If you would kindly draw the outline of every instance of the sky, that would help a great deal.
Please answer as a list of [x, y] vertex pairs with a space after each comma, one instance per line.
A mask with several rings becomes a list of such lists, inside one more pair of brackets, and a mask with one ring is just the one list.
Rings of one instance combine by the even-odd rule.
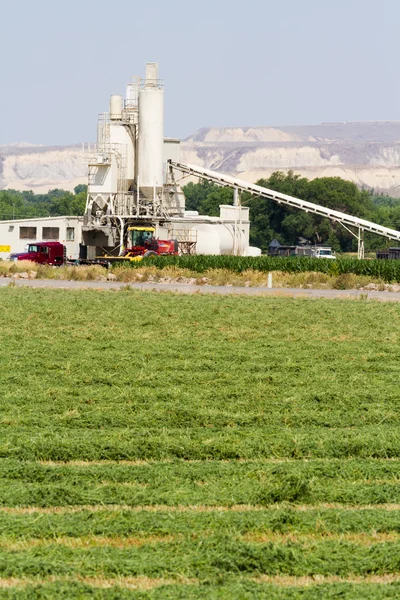
[[108, 111], [109, 95], [124, 93], [126, 82], [134, 75], [144, 76], [146, 62], [160, 62], [160, 77], [165, 81], [165, 135], [183, 139], [203, 127], [232, 127], [296, 125], [343, 121], [400, 120], [399, 38], [400, 0], [118, 0], [0, 0], [1, 29], [0, 42], [0, 144], [23, 141], [47, 145], [62, 145], [96, 140], [97, 113]]

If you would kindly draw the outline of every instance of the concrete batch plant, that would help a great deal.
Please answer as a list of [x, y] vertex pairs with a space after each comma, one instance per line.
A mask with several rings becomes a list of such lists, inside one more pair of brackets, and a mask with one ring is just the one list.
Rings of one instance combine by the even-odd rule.
[[185, 211], [185, 200], [180, 184], [191, 174], [183, 174], [170, 164], [180, 163], [180, 139], [164, 138], [164, 86], [158, 76], [158, 63], [147, 63], [145, 80], [136, 77], [127, 85], [125, 100], [119, 95], [111, 95], [109, 113], [99, 115], [96, 146], [88, 149], [88, 195], [82, 231], [83, 245], [86, 250], [86, 258], [91, 259], [105, 253], [122, 254], [129, 243], [128, 234], [129, 228], [142, 225], [155, 227], [155, 238], [177, 240], [180, 253], [256, 255], [261, 251], [249, 246], [249, 208], [241, 206], [236, 192], [234, 205], [220, 205], [220, 217], [203, 216], [193, 211]]

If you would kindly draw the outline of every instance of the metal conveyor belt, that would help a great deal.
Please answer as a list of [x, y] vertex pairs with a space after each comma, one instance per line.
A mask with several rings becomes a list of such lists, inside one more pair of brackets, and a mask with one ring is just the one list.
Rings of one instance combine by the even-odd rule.
[[[364, 252], [363, 232], [366, 231], [400, 242], [400, 232], [363, 219], [306, 201], [259, 186], [255, 184], [251, 184], [242, 180], [204, 168], [193, 165], [188, 165], [181, 163], [177, 163], [170, 160], [168, 164], [174, 169], [176, 169], [188, 176], [193, 176], [207, 180], [219, 185], [236, 189], [243, 192], [245, 191], [257, 196], [267, 198], [276, 202], [282, 204], [325, 217], [331, 220], [339, 223], [353, 235], [358, 239], [358, 252], [359, 258], [363, 258]], [[357, 234], [348, 227], [353, 227], [359, 230]]]

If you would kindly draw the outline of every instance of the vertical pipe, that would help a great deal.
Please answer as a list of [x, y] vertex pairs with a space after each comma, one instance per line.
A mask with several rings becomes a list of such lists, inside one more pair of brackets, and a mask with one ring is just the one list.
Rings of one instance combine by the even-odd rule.
[[139, 179], [139, 175], [137, 175], [137, 212], [137, 218], [140, 214], [140, 190], [139, 186], [140, 182]]
[[360, 228], [359, 227], [357, 240], [358, 242], [358, 259], [364, 259], [365, 255], [364, 240], [364, 230]]
[[103, 146], [103, 125], [101, 121], [99, 120], [97, 127], [97, 143], [98, 149]]
[[119, 217], [121, 227], [120, 228], [120, 245], [119, 256], [122, 256], [124, 252], [125, 248], [124, 247], [124, 222], [123, 218]]

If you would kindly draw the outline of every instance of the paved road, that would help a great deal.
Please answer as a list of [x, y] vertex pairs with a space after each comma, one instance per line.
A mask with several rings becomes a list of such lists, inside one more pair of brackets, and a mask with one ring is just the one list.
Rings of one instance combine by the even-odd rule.
[[288, 288], [242, 287], [202, 285], [204, 286], [173, 283], [169, 284], [149, 283], [132, 283], [80, 281], [48, 280], [29, 280], [5, 278], [0, 278], [0, 287], [7, 286], [11, 283], [19, 287], [67, 289], [88, 289], [105, 290], [120, 289], [128, 285], [131, 289], [174, 292], [185, 294], [215, 294], [230, 295], [235, 294], [257, 296], [270, 296], [316, 298], [348, 298], [355, 299], [361, 297], [381, 301], [400, 301], [400, 292], [347, 290], [331, 290]]

